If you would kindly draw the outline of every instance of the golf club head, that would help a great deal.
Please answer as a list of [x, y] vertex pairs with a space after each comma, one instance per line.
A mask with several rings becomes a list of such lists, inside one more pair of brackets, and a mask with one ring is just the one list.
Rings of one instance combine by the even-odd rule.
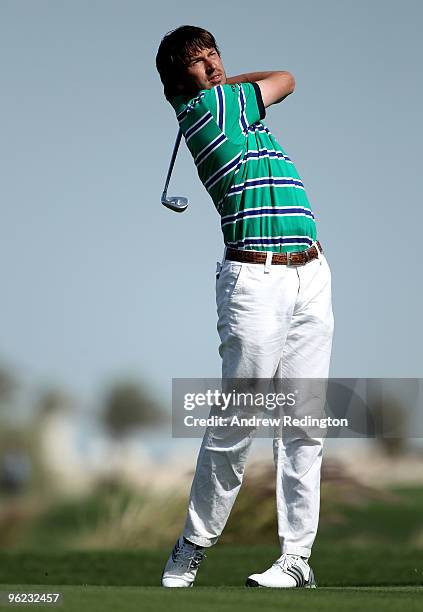
[[181, 196], [172, 196], [168, 197], [165, 192], [162, 194], [161, 203], [166, 207], [175, 212], [184, 212], [188, 205], [188, 198]]

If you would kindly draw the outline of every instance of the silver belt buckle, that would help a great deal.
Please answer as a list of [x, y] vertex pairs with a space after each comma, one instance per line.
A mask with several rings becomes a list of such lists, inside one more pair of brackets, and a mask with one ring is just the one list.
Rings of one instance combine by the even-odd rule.
[[292, 265], [291, 262], [291, 252], [287, 252], [286, 254], [287, 256], [287, 260], [286, 264], [288, 267]]

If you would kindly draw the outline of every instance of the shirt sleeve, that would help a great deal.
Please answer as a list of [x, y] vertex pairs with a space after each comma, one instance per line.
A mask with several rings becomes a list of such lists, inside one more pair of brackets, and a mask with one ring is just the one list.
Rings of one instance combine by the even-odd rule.
[[260, 89], [257, 83], [238, 83], [234, 84], [217, 85], [209, 90], [203, 90], [194, 98], [187, 103], [185, 110], [178, 115], [182, 129], [186, 137], [191, 137], [191, 132], [197, 132], [202, 122], [207, 123], [208, 119], [213, 119], [218, 130], [225, 135], [227, 139], [239, 145], [243, 143], [249, 127], [264, 118], [266, 113]]
[[264, 105], [261, 91], [259, 85], [255, 82], [251, 83], [249, 83], [241, 85], [244, 87], [247, 85], [252, 85], [253, 89], [254, 89], [255, 97], [257, 104], [259, 115], [259, 119], [257, 120], [261, 120], [265, 118], [266, 114], [265, 106]]
[[265, 117], [265, 110], [260, 89], [256, 83], [242, 83], [240, 84], [228, 84], [214, 87], [209, 92], [209, 102], [213, 100], [213, 104], [210, 109], [219, 127], [230, 140], [239, 140], [239, 137], [246, 134], [249, 126], [259, 121]]

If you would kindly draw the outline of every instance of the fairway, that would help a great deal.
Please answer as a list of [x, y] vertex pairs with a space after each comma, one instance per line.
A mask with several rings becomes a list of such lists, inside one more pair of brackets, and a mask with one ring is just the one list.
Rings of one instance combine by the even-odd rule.
[[[401, 608], [411, 612], [421, 610], [423, 591], [422, 581], [423, 553], [419, 550], [398, 551], [397, 547], [368, 549], [364, 551], [319, 545], [313, 557], [319, 589], [280, 590], [247, 588], [243, 586], [248, 573], [270, 564], [277, 551], [275, 547], [242, 547], [218, 546], [210, 551], [199, 573], [196, 585], [193, 589], [164, 589], [159, 586], [161, 572], [168, 550], [120, 551], [66, 551], [54, 553], [28, 552], [0, 552], [0, 592], [63, 592], [63, 604], [58, 608], [70, 612], [82, 610], [105, 612], [111, 610], [169, 612], [184, 610], [221, 612], [255, 610], [305, 610], [361, 611], [380, 609], [395, 612]], [[36, 605], [37, 609], [52, 609], [52, 606]], [[12, 609], [8, 606], [0, 605], [0, 609]]]
[[[56, 586], [0, 585], [1, 591], [29, 591], [62, 592], [63, 602], [59, 609], [68, 612], [78, 612], [85, 609], [94, 612], [111, 612], [115, 610], [156, 612], [162, 610], [169, 612], [177, 612], [181, 610], [210, 612], [253, 611], [258, 609], [262, 611], [280, 609], [302, 612], [326, 610], [359, 611], [377, 609], [395, 612], [400, 609], [405, 609], [409, 612], [420, 611], [423, 592], [423, 587], [369, 587], [321, 588], [314, 590], [283, 590], [250, 589], [239, 587], [198, 587], [191, 589], [172, 589], [166, 590], [159, 587], [110, 587], [55, 585]], [[52, 607], [37, 605], [36, 609], [52, 609]], [[1, 609], [10, 609], [10, 606], [0, 606]]]
[[[60, 610], [119, 611], [167, 611], [192, 610], [198, 612], [287, 610], [315, 612], [320, 610], [365, 612], [375, 609], [395, 612], [402, 609], [412, 612], [422, 609], [423, 585], [423, 551], [415, 536], [421, 528], [423, 497], [420, 490], [403, 491], [398, 503], [388, 504], [383, 500], [345, 510], [345, 520], [339, 524], [321, 526], [320, 535], [313, 550], [311, 565], [315, 572], [318, 589], [280, 590], [245, 588], [247, 575], [267, 568], [280, 554], [277, 544], [235, 546], [228, 543], [219, 543], [207, 551], [207, 556], [200, 568], [195, 587], [191, 589], [164, 589], [159, 586], [161, 573], [169, 553], [169, 546], [144, 549], [76, 550], [41, 549], [0, 551], [0, 591], [37, 592], [62, 592], [64, 597]], [[47, 525], [55, 538], [54, 521], [49, 520]], [[61, 514], [55, 524], [66, 524]], [[45, 543], [52, 542], [46, 536], [45, 528], [42, 532]], [[48, 606], [37, 605], [37, 609], [53, 609]], [[233, 525], [238, 528], [241, 517]]]
[[[154, 550], [114, 551], [10, 552], [0, 551], [0, 584], [29, 584], [154, 587], [159, 586], [162, 570], [169, 553], [168, 549]], [[360, 587], [423, 586], [423, 551], [418, 549], [399, 549], [395, 546], [380, 546], [362, 550], [318, 542], [311, 562], [319, 587]], [[270, 566], [278, 555], [278, 548], [270, 546], [260, 546], [241, 547], [218, 545], [206, 553], [207, 557], [200, 568], [195, 587], [243, 587], [247, 576]]]

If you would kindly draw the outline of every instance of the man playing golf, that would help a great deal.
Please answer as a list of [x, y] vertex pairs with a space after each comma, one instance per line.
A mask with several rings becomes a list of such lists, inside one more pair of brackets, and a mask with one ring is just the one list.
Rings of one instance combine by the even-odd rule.
[[[183, 26], [164, 36], [158, 51], [156, 61], [167, 99], [172, 105], [201, 180], [211, 197], [220, 216], [226, 251], [216, 282], [216, 295], [223, 379], [328, 378], [333, 329], [330, 270], [316, 237], [315, 221], [301, 180], [292, 162], [263, 122], [266, 107], [280, 102], [294, 91], [295, 82], [291, 74], [284, 71], [249, 73], [227, 78], [215, 39], [208, 31], [192, 26]], [[222, 533], [242, 483], [245, 463], [252, 438], [242, 428], [208, 427], [199, 454], [183, 533], [176, 543], [163, 572], [162, 585], [166, 587], [191, 587], [206, 548], [212, 546]], [[315, 586], [313, 573], [308, 562], [318, 527], [322, 438], [281, 433], [274, 440], [278, 527], [281, 555], [267, 571], [248, 576], [246, 585], [279, 588]]]

